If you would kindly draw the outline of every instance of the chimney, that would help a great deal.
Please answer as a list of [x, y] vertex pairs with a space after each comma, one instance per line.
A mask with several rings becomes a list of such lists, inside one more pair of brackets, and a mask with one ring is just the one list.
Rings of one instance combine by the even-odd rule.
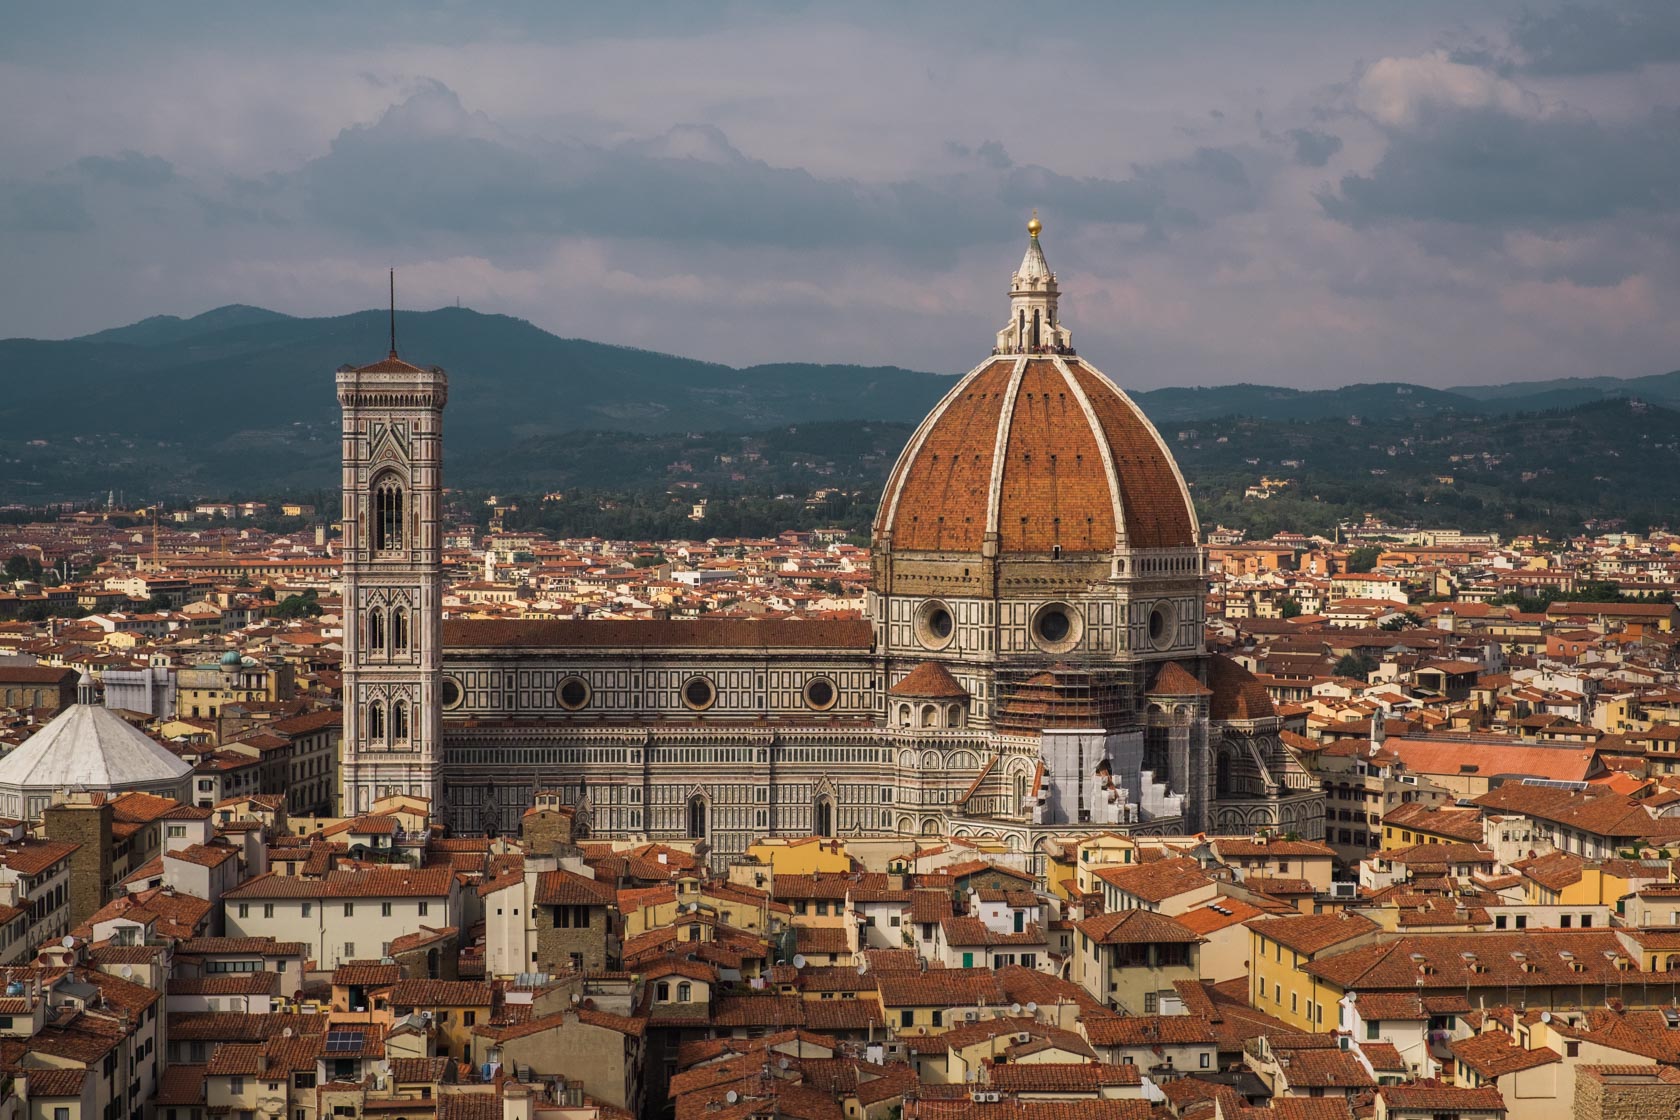
[[1369, 754], [1374, 755], [1380, 750], [1386, 738], [1385, 720], [1382, 710], [1378, 709], [1372, 712], [1370, 724], [1370, 743]]

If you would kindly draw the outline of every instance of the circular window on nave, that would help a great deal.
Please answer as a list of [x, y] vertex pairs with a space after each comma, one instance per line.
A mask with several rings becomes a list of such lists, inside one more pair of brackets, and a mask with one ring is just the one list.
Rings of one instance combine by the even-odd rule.
[[695, 711], [702, 711], [710, 708], [717, 700], [717, 689], [710, 679], [703, 676], [696, 676], [688, 679], [682, 687], [682, 699], [685, 706]]
[[806, 706], [819, 711], [825, 711], [834, 707], [837, 701], [837, 691], [833, 682], [825, 677], [816, 677], [809, 680], [804, 687], [803, 694]]
[[568, 711], [577, 711], [587, 707], [592, 697], [592, 691], [586, 680], [573, 674], [562, 679], [556, 687], [556, 700], [562, 708]]
[[944, 602], [931, 600], [922, 604], [917, 612], [915, 620], [915, 631], [917, 639], [925, 648], [936, 650], [943, 649], [951, 643], [955, 631], [954, 618], [950, 609]]
[[462, 703], [464, 694], [459, 681], [453, 677], [446, 676], [442, 679], [441, 688], [441, 705], [444, 710], [452, 710], [459, 707]]

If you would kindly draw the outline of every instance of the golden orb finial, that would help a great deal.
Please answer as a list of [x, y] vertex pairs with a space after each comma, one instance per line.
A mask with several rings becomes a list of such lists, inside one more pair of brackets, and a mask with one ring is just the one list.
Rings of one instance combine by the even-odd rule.
[[1027, 229], [1030, 235], [1033, 239], [1037, 239], [1042, 228], [1042, 224], [1038, 217], [1036, 208], [1034, 208], [1032, 216], [1027, 225]]

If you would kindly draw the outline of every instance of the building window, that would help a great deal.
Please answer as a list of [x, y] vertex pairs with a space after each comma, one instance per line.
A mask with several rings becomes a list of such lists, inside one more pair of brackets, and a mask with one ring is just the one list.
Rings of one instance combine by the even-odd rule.
[[391, 647], [394, 652], [406, 652], [409, 645], [409, 624], [407, 612], [404, 607], [398, 606], [391, 610]]
[[377, 607], [368, 608], [366, 628], [366, 638], [367, 648], [370, 653], [378, 653], [383, 654], [385, 650], [385, 618], [383, 610]]
[[404, 502], [403, 486], [396, 476], [388, 474], [376, 480], [373, 490], [373, 546], [376, 551], [392, 551], [403, 548]]
[[392, 703], [391, 712], [391, 736], [394, 741], [406, 741], [409, 736], [408, 704], [402, 700], [397, 700]]
[[834, 836], [833, 807], [832, 800], [826, 796], [821, 796], [816, 799], [814, 807], [814, 835], [828, 837]]
[[685, 706], [695, 711], [703, 711], [713, 706], [717, 698], [716, 688], [710, 680], [701, 676], [695, 676], [686, 681], [682, 688], [682, 699]]
[[392, 917], [392, 903], [388, 902], [383, 902], [381, 905], [381, 917]]
[[807, 682], [803, 691], [805, 703], [814, 710], [825, 711], [834, 707], [837, 699], [837, 693], [832, 681], [823, 677], [816, 677]]
[[687, 981], [681, 982], [677, 985], [677, 998], [678, 1002], [685, 1003], [691, 1002], [692, 992], [692, 985]]
[[367, 736], [370, 741], [379, 741], [384, 739], [385, 731], [384, 705], [377, 700], [368, 705], [367, 712]]
[[702, 839], [706, 836], [707, 816], [707, 808], [705, 800], [698, 794], [689, 799], [687, 809], [687, 836], [691, 839]]

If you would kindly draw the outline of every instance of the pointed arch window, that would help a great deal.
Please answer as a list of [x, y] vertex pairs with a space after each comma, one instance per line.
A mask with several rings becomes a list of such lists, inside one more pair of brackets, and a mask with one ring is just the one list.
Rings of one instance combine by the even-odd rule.
[[687, 805], [687, 836], [691, 839], [702, 839], [706, 836], [707, 816], [707, 807], [704, 798], [697, 794], [690, 798]]
[[385, 652], [386, 637], [385, 616], [384, 611], [377, 607], [368, 608], [366, 627], [366, 640], [367, 652], [375, 654], [381, 654]]
[[391, 710], [391, 737], [393, 741], [406, 741], [409, 736], [409, 710], [406, 701], [397, 700], [392, 703]]
[[391, 610], [391, 648], [393, 653], [406, 653], [409, 647], [409, 624], [408, 613], [404, 607], [396, 606]]
[[370, 742], [378, 742], [383, 740], [385, 735], [385, 712], [383, 703], [379, 701], [374, 701], [368, 705], [366, 718], [367, 726], [367, 737]]
[[1014, 778], [1016, 804], [1017, 810], [1021, 809], [1026, 803], [1028, 791], [1028, 781], [1026, 773], [1018, 773]]
[[834, 835], [833, 822], [833, 804], [831, 799], [826, 796], [821, 796], [816, 799], [814, 806], [814, 826], [813, 831], [816, 836], [830, 837]]
[[373, 547], [375, 551], [384, 552], [400, 550], [404, 544], [404, 490], [402, 482], [395, 474], [387, 473], [376, 479], [373, 488], [373, 523], [372, 527]]

